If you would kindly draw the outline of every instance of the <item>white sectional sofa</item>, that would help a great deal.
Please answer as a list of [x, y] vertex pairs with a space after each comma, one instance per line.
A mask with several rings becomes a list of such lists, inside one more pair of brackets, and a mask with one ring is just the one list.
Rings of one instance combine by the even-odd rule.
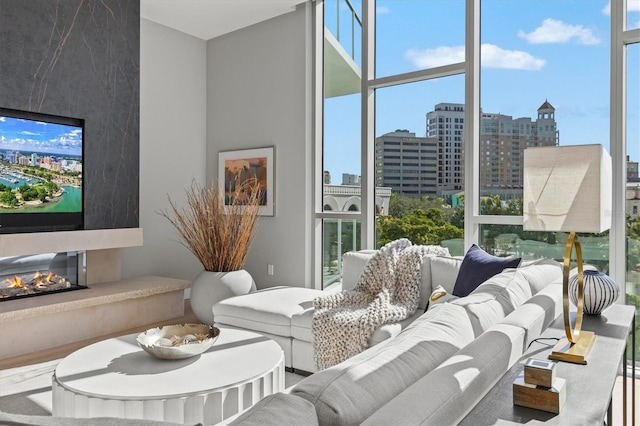
[[[294, 416], [300, 424], [337, 424], [344, 425], [367, 424], [454, 424], [460, 421], [522, 355], [528, 346], [562, 311], [562, 268], [555, 261], [539, 261], [514, 269], [508, 269], [486, 281], [466, 297], [431, 305], [426, 313], [418, 312], [403, 324], [387, 325], [385, 332], [377, 330], [378, 335], [390, 337], [346, 361], [305, 378], [286, 393], [271, 395], [231, 423], [238, 425], [266, 424], [285, 424], [288, 416]], [[449, 257], [425, 257], [422, 266], [422, 301], [424, 306], [432, 289], [440, 285], [450, 293], [462, 260]], [[364, 266], [370, 253], [349, 253], [344, 260], [344, 278], [347, 286]], [[293, 366], [302, 361], [303, 352], [296, 353], [296, 348], [310, 346], [304, 335], [290, 332]], [[311, 317], [310, 308], [303, 304], [293, 316]], [[223, 317], [227, 320], [232, 309], [228, 309]]]
[[[213, 307], [216, 326], [245, 329], [262, 333], [279, 343], [285, 354], [285, 366], [303, 374], [317, 371], [314, 359], [311, 327], [313, 315], [313, 298], [328, 294], [320, 290], [281, 286], [260, 290], [223, 300]], [[377, 329], [369, 341], [369, 346], [373, 346], [399, 333], [424, 312], [433, 287], [441, 285], [451, 293], [463, 258], [445, 257], [433, 258], [434, 268], [431, 267], [432, 261], [423, 261], [421, 268], [421, 294], [419, 306], [415, 314], [409, 318], [399, 323], [386, 324]], [[370, 258], [375, 254], [375, 250], [364, 250], [355, 252], [348, 252], [343, 255], [343, 276], [341, 289], [348, 290], [354, 287]], [[432, 287], [432, 282], [438, 283]]]

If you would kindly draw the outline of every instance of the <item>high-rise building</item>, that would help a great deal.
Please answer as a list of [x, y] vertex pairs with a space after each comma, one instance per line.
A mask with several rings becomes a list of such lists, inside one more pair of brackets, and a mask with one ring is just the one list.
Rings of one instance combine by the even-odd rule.
[[436, 193], [447, 198], [454, 194], [462, 191], [464, 183], [463, 135], [464, 123], [464, 104], [446, 103], [440, 103], [435, 106], [434, 111], [427, 113], [426, 137], [437, 140], [437, 188]]
[[437, 158], [438, 140], [433, 138], [418, 137], [413, 133], [406, 130], [397, 130], [375, 138], [375, 178], [377, 187], [389, 187], [394, 191], [410, 196], [436, 195], [438, 162]]
[[631, 161], [629, 156], [627, 155], [626, 160], [627, 158], [627, 182], [640, 182], [639, 173], [639, 163], [636, 161]]
[[[523, 163], [523, 152], [526, 147], [550, 146], [558, 145], [559, 135], [555, 119], [555, 108], [546, 100], [537, 110], [538, 115], [535, 121], [528, 117], [518, 118], [502, 114], [490, 113], [482, 113], [480, 125], [480, 139], [479, 156], [480, 172], [479, 181], [481, 195], [499, 195], [504, 199], [518, 198], [522, 195]], [[427, 136], [438, 139], [438, 194], [447, 198], [463, 189], [464, 181], [463, 167], [464, 163], [463, 147], [464, 111], [464, 104], [441, 103], [435, 106], [434, 111], [427, 113]]]
[[529, 147], [553, 146], [559, 144], [559, 136], [555, 119], [555, 108], [546, 100], [538, 109], [538, 118], [534, 121], [528, 117], [514, 119], [510, 116], [499, 114], [482, 114], [480, 129], [480, 195], [499, 195], [504, 199], [512, 199], [522, 197], [524, 150]]

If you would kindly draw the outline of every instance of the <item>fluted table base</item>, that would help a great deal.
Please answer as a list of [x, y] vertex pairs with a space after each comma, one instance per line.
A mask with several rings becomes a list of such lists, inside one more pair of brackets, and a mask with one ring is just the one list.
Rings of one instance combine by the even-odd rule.
[[284, 355], [277, 343], [258, 334], [239, 330], [223, 329], [220, 337], [210, 350], [201, 355], [183, 360], [160, 360], [138, 348], [134, 335], [105, 340], [76, 351], [61, 362], [54, 373], [52, 387], [54, 416], [73, 417], [115, 417], [167, 421], [179, 423], [213, 425], [248, 408], [265, 396], [284, 390]]

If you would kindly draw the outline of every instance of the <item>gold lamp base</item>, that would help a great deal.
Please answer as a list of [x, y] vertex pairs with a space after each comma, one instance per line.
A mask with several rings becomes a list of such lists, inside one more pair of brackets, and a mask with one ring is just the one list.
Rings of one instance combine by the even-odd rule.
[[[581, 245], [576, 234], [572, 231], [569, 235], [565, 249], [563, 275], [563, 312], [565, 332], [566, 337], [559, 340], [549, 356], [550, 359], [572, 363], [581, 364], [587, 364], [587, 360], [591, 352], [596, 339], [595, 333], [581, 330], [583, 317], [584, 299], [583, 264]], [[578, 274], [577, 283], [577, 307], [575, 327], [571, 325], [568, 287], [571, 253], [575, 244]]]
[[586, 365], [592, 350], [596, 339], [595, 333], [588, 331], [581, 331], [577, 343], [570, 343], [567, 338], [562, 338], [554, 347], [549, 357], [550, 359], [572, 363]]

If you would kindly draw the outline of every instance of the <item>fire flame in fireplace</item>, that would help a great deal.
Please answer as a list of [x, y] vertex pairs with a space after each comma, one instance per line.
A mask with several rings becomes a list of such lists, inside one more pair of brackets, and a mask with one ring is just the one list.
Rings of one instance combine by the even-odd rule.
[[[46, 273], [42, 273], [36, 270], [32, 278], [26, 278], [26, 280], [19, 276], [15, 276], [11, 278], [7, 278], [4, 283], [4, 286], [0, 285], [0, 298], [9, 297], [24, 294], [32, 294], [47, 291], [59, 290], [71, 287], [71, 283], [63, 277], [60, 276], [50, 271]], [[9, 292], [7, 295], [2, 291], [2, 287]]]
[[[54, 275], [52, 272], [48, 272], [46, 275], [38, 271], [34, 275], [32, 280], [30, 280], [30, 283], [38, 288], [42, 289], [46, 289], [48, 284], [52, 284], [58, 282], [53, 279]], [[6, 280], [8, 283], [8, 288], [23, 288], [27, 286], [20, 276], [14, 276], [13, 278], [9, 278]]]

